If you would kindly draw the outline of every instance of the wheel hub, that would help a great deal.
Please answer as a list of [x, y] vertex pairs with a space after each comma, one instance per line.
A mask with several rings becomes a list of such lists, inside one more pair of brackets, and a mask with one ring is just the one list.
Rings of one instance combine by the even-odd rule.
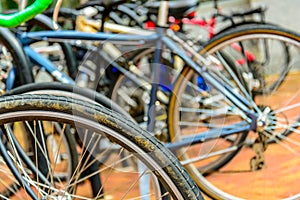
[[273, 110], [269, 107], [264, 106], [260, 106], [262, 111], [261, 115], [258, 117], [257, 122], [257, 130], [258, 132], [262, 132], [266, 131], [269, 132], [273, 130], [275, 129], [273, 128], [276, 124], [275, 125], [276, 119], [275, 114], [272, 113]]

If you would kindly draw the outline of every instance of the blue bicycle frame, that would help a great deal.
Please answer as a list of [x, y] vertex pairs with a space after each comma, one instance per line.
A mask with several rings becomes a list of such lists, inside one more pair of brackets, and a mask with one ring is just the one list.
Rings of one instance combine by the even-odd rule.
[[[145, 45], [150, 43], [155, 45], [153, 70], [154, 74], [154, 83], [160, 83], [160, 65], [159, 65], [161, 58], [161, 50], [164, 46], [169, 49], [181, 58], [184, 62], [198, 73], [206, 83], [217, 89], [222, 94], [238, 108], [251, 120], [247, 123], [232, 125], [215, 130], [216, 129], [203, 133], [189, 136], [179, 142], [166, 144], [168, 148], [174, 150], [178, 148], [202, 142], [210, 139], [214, 139], [218, 137], [224, 137], [231, 134], [240, 133], [245, 131], [256, 130], [256, 125], [259, 113], [255, 113], [252, 109], [251, 102], [241, 95], [232, 92], [229, 86], [225, 83], [219, 80], [210, 73], [207, 72], [205, 66], [200, 66], [190, 58], [182, 48], [178, 48], [178, 44], [173, 41], [166, 33], [166, 28], [158, 28], [156, 33], [146, 36], [121, 34], [99, 33], [88, 33], [72, 31], [52, 31], [30, 32], [19, 34], [18, 37], [22, 44], [25, 52], [33, 63], [45, 68], [48, 72], [52, 74], [55, 79], [64, 83], [75, 84], [75, 81], [62, 72], [57, 69], [50, 61], [33, 50], [29, 45], [37, 41], [45, 40], [46, 41], [55, 41], [55, 42], [75, 40], [82, 40], [102, 42], [108, 42], [115, 44], [138, 45]], [[155, 109], [149, 109], [148, 116], [148, 123], [147, 130], [153, 132], [155, 124], [154, 115], [155, 117]], [[157, 98], [158, 85], [153, 83], [150, 95], [151, 98], [149, 108], [150, 108], [154, 105]], [[123, 75], [127, 76], [138, 83], [138, 78], [137, 80], [134, 74], [126, 73]]]

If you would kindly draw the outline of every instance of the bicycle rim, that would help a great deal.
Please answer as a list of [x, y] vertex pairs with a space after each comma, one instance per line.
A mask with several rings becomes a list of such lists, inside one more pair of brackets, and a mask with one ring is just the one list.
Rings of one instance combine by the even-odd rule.
[[[21, 121], [23, 122], [36, 124], [40, 120], [51, 123], [58, 121], [64, 126], [62, 130], [66, 130], [66, 124], [71, 126], [80, 137], [84, 145], [77, 147], [79, 150], [79, 163], [74, 173], [69, 181], [54, 179], [53, 166], [55, 169], [55, 162], [50, 162], [50, 157], [43, 148], [43, 144], [36, 142], [37, 146], [41, 148], [41, 153], [46, 159], [48, 172], [43, 174], [47, 179], [49, 183], [43, 183], [42, 178], [37, 178], [33, 172], [24, 163], [14, 145], [10, 137], [15, 131], [6, 131], [4, 135], [8, 138], [6, 147], [11, 147], [10, 153], [14, 164], [22, 175], [25, 184], [29, 184], [38, 198], [72, 198], [81, 199], [100, 198], [129, 199], [134, 198], [161, 199], [171, 196], [175, 199], [197, 198], [190, 192], [196, 189], [190, 188], [182, 176], [181, 183], [170, 177], [179, 172], [173, 171], [176, 167], [171, 163], [177, 158], [170, 162], [161, 157], [160, 152], [164, 154], [169, 154], [163, 150], [164, 146], [158, 146], [147, 135], [139, 134], [135, 135], [137, 130], [134, 125], [116, 115], [115, 119], [113, 113], [100, 107], [92, 114], [92, 108], [83, 103], [76, 104], [71, 105], [72, 101], [68, 102], [67, 98], [49, 99], [48, 95], [31, 96], [27, 99], [25, 94], [21, 99], [15, 98], [12, 106], [1, 114], [1, 121], [4, 126]], [[97, 191], [93, 195], [85, 181], [94, 176], [100, 176], [101, 185]], [[89, 173], [85, 170], [103, 156], [106, 156], [106, 152], [111, 153], [110, 158], [105, 163], [101, 163], [96, 171]], [[126, 160], [135, 157], [141, 165], [137, 171], [131, 167], [123, 165]], [[16, 190], [14, 197], [25, 199], [29, 197], [24, 190]], [[7, 173], [0, 174], [13, 180], [13, 176], [6, 170]], [[109, 146], [97, 141], [105, 140], [112, 142]], [[161, 191], [159, 181], [167, 188], [167, 191]], [[99, 152], [94, 151], [99, 144], [103, 150]], [[26, 107], [26, 110], [21, 109], [19, 103]], [[127, 151], [125, 158], [120, 155]], [[10, 101], [5, 100], [2, 105], [6, 104]], [[144, 136], [148, 137], [144, 142], [143, 141]], [[8, 169], [5, 165], [1, 169]], [[97, 115], [96, 113], [100, 114], [102, 109], [102, 115]], [[33, 131], [38, 130], [36, 126]], [[86, 115], [81, 111], [85, 110]]]

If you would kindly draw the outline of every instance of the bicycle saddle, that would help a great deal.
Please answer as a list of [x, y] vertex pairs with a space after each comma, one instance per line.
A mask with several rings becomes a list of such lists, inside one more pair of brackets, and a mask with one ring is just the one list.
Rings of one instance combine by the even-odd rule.
[[[183, 18], [186, 14], [188, 11], [193, 10], [199, 5], [199, 0], [179, 0], [177, 1], [170, 1], [168, 2], [169, 10], [169, 15], [170, 15], [176, 18]], [[149, 1], [143, 5], [148, 9], [149, 14], [153, 14], [156, 15], [158, 14], [158, 10], [160, 5], [160, 1]]]

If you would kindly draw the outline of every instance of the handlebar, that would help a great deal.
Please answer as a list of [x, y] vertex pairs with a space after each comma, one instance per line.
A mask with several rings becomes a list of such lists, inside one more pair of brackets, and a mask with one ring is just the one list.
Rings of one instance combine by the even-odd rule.
[[3, 27], [14, 27], [19, 25], [26, 21], [27, 21], [35, 16], [40, 13], [44, 11], [52, 2], [52, 0], [36, 0], [34, 3], [23, 10], [19, 12], [11, 14], [0, 14], [0, 26]]

